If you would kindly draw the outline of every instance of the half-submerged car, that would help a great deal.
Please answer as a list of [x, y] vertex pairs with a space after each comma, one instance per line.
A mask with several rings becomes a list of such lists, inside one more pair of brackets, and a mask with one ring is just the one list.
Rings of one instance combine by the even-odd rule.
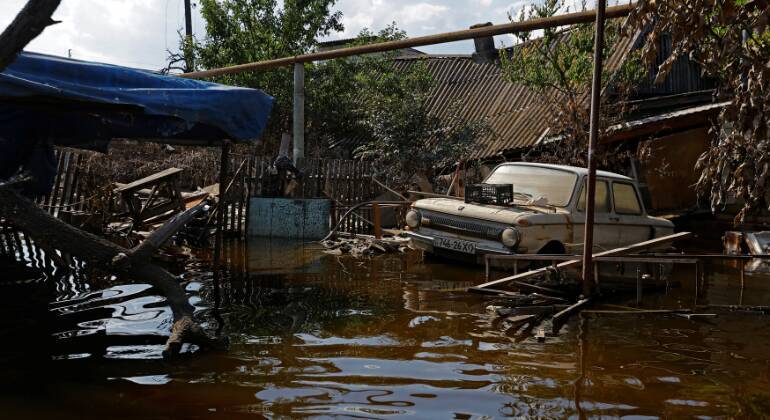
[[[416, 201], [406, 216], [406, 223], [414, 246], [429, 253], [460, 260], [483, 263], [484, 254], [577, 254], [582, 252], [584, 228], [587, 169], [560, 165], [529, 163], [505, 163], [496, 167], [483, 183], [466, 187], [465, 201], [451, 198], [427, 198]], [[595, 251], [607, 250], [672, 234], [675, 226], [669, 221], [647, 215], [635, 180], [612, 172], [597, 171], [594, 239]]]

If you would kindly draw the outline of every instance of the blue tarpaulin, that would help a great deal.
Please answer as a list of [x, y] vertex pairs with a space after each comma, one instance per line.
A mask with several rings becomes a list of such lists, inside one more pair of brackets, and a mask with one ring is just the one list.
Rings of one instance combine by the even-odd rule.
[[119, 138], [161, 140], [166, 139], [180, 139], [193, 144], [211, 144], [226, 138], [243, 141], [257, 141], [265, 127], [273, 104], [273, 98], [259, 90], [228, 86], [202, 81], [163, 75], [149, 71], [24, 52], [0, 74], [0, 180], [9, 177], [21, 167], [29, 170], [52, 159], [52, 144], [94, 149], [103, 147], [110, 139]]
[[[41, 98], [97, 104], [139, 107], [145, 115], [168, 117], [182, 120], [191, 128], [197, 124], [213, 127], [222, 131], [232, 140], [254, 140], [258, 139], [267, 122], [272, 106], [273, 98], [259, 90], [228, 86], [202, 81], [162, 75], [148, 71], [105, 64], [81, 61], [33, 53], [22, 52], [14, 62], [0, 74], [0, 98]], [[160, 134], [179, 134], [170, 132]]]

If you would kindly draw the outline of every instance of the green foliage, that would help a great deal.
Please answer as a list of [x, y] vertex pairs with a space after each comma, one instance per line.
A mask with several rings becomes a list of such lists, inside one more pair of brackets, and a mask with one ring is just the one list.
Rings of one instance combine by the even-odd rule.
[[[343, 29], [340, 12], [331, 12], [336, 0], [285, 0], [280, 8], [278, 0], [200, 0], [201, 13], [206, 23], [206, 37], [195, 45], [196, 65], [205, 68], [216, 68], [301, 54], [309, 52], [317, 45], [317, 39]], [[266, 71], [250, 72], [218, 77], [214, 81], [226, 84], [263, 89], [277, 99], [266, 135], [267, 139], [280, 138], [280, 133], [289, 130], [293, 87], [293, 69], [288, 66]]]
[[[484, 121], [467, 121], [457, 117], [443, 119], [430, 113], [427, 105], [433, 81], [425, 65], [417, 59], [406, 68], [396, 66], [392, 63], [380, 69], [378, 76], [370, 81], [371, 93], [363, 99], [364, 124], [369, 137], [355, 152], [357, 157], [374, 161], [385, 177], [397, 187], [406, 188], [414, 175], [419, 174], [431, 179], [436, 175], [436, 170], [467, 158], [477, 138], [489, 129]], [[451, 111], [448, 115], [459, 115]]]
[[[514, 34], [518, 42], [510, 54], [506, 52], [501, 53], [501, 60], [506, 76], [511, 82], [521, 84], [538, 93], [541, 101], [548, 105], [550, 126], [549, 136], [560, 140], [547, 143], [539, 149], [539, 159], [553, 162], [584, 165], [589, 123], [588, 102], [593, 71], [594, 37], [594, 24], [578, 24], [565, 29], [551, 28], [538, 32], [525, 32]], [[617, 120], [622, 113], [622, 105], [636, 82], [640, 81], [644, 72], [637, 55], [630, 55], [615, 72], [602, 72], [602, 87], [606, 88], [610, 83], [613, 87], [612, 106], [602, 105], [602, 128]], [[523, 9], [517, 19], [524, 20], [549, 17], [569, 11], [564, 0], [548, 0]], [[612, 54], [622, 36], [619, 22], [609, 21], [605, 26], [605, 41], [602, 54], [605, 60]], [[609, 167], [614, 157], [608, 154], [599, 157]], [[606, 94], [603, 100], [610, 99]]]
[[770, 210], [770, 102], [770, 65], [770, 3], [766, 0], [641, 0], [629, 20], [633, 29], [648, 29], [647, 41], [641, 55], [646, 63], [653, 63], [658, 51], [656, 40], [665, 35], [672, 38], [672, 54], [660, 67], [657, 79], [661, 80], [667, 75], [677, 58], [685, 56], [698, 63], [706, 75], [718, 80], [717, 98], [728, 103], [715, 121], [711, 145], [700, 158], [697, 167], [702, 172], [697, 187], [698, 193], [710, 199], [712, 210], [716, 211], [725, 206], [732, 196], [743, 200], [743, 206], [735, 221], [741, 222], [746, 214], [765, 208]]
[[[404, 184], [418, 172], [431, 177], [434, 167], [450, 164], [465, 156], [485, 125], [480, 122], [466, 122], [457, 118], [441, 119], [430, 114], [426, 105], [433, 82], [425, 66], [419, 63], [400, 65], [394, 58], [398, 52], [387, 54], [373, 54], [306, 64], [305, 88], [306, 150], [307, 155], [321, 156], [328, 153], [329, 146], [341, 142], [360, 145], [355, 151], [355, 157], [375, 161], [391, 182]], [[308, 53], [317, 48], [317, 38], [342, 30], [340, 13], [331, 11], [336, 0], [286, 0], [280, 8], [276, 0], [202, 0], [201, 10], [206, 23], [206, 37], [194, 45], [197, 65], [204, 68], [214, 68]], [[215, 82], [262, 89], [276, 98], [276, 104], [263, 140], [274, 148], [283, 132], [290, 132], [293, 89], [293, 68], [283, 67], [274, 70], [242, 73], [217, 77]], [[393, 24], [378, 33], [364, 30], [353, 44], [380, 42], [404, 38], [406, 34]]]

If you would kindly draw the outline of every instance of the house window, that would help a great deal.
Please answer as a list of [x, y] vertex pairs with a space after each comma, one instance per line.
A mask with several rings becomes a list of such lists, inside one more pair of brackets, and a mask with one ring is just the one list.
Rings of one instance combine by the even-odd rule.
[[[596, 181], [595, 202], [595, 213], [610, 213], [610, 205], [607, 182], [603, 181]], [[578, 200], [577, 210], [582, 212], [585, 211], [586, 203], [586, 193], [587, 187], [584, 183], [579, 201]]]
[[638, 215], [642, 215], [642, 210], [635, 189], [632, 184], [618, 183], [613, 183], [613, 198], [615, 205], [615, 210], [617, 214]]

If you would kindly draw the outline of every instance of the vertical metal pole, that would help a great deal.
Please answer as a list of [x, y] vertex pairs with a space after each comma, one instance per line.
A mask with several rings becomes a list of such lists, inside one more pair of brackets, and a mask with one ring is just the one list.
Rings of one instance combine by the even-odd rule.
[[185, 56], [186, 72], [191, 72], [195, 70], [194, 62], [194, 58], [192, 52], [192, 44], [193, 34], [192, 25], [191, 0], [184, 0], [185, 14], [185, 25], [186, 35]]
[[641, 271], [638, 267], [637, 269], [636, 278], [636, 302], [637, 306], [641, 304], [642, 298], [642, 289], [643, 291], [642, 282], [642, 276]]
[[304, 109], [305, 95], [304, 91], [305, 71], [303, 63], [295, 63], [294, 68], [294, 89], [293, 112], [293, 161], [296, 167], [298, 160], [304, 158], [304, 151], [305, 147], [304, 140]]
[[741, 284], [739, 298], [739, 305], [743, 305], [743, 298], [745, 286], [745, 259], [741, 258], [740, 261], [740, 280]]
[[381, 211], [380, 207], [378, 203], [373, 203], [372, 205], [374, 224], [374, 235], [376, 239], [381, 239], [382, 237], [381, 215]]
[[595, 27], [594, 62], [591, 98], [590, 128], [588, 150], [588, 173], [586, 203], [586, 215], [585, 224], [582, 274], [583, 284], [583, 293], [585, 297], [590, 296], [592, 289], [591, 279], [593, 243], [596, 171], [596, 162], [594, 156], [598, 137], [601, 85], [602, 63], [602, 54], [604, 43], [604, 25], [606, 4], [604, 0], [598, 0]]
[[223, 239], [223, 230], [225, 219], [224, 217], [226, 212], [227, 204], [226, 198], [224, 193], [226, 188], [229, 166], [230, 142], [226, 139], [222, 145], [221, 150], [220, 165], [219, 188], [219, 193], [218, 202], [216, 210], [216, 221], [217, 225], [216, 230], [214, 254], [214, 271], [219, 272], [221, 251]]

